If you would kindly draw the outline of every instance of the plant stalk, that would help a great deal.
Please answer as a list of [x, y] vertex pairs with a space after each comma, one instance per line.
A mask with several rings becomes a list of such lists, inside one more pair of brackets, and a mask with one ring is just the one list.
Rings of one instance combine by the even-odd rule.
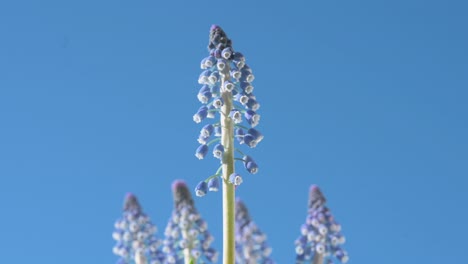
[[[221, 109], [221, 126], [222, 130], [221, 141], [224, 148], [224, 153], [222, 161], [223, 195], [223, 264], [235, 264], [235, 189], [233, 184], [229, 183], [229, 177], [234, 171], [234, 130], [233, 121], [229, 116], [233, 106], [232, 97], [231, 92], [223, 91], [222, 96], [224, 103]], [[223, 75], [221, 81], [221, 87], [224, 87], [224, 82], [229, 79], [229, 69], [225, 69], [226, 74]]]
[[314, 256], [314, 258], [312, 264], [323, 264], [323, 254], [317, 254], [317, 252]]

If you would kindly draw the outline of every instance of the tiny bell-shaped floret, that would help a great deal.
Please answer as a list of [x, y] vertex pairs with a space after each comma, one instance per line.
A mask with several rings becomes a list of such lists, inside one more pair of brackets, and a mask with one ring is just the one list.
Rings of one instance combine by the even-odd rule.
[[236, 128], [235, 131], [235, 138], [238, 140], [239, 144], [243, 144], [244, 142], [244, 137], [245, 133], [243, 129], [241, 128]]
[[201, 69], [206, 69], [211, 68], [214, 64], [216, 60], [215, 59], [213, 56], [209, 56], [205, 58], [201, 61]]
[[212, 134], [214, 130], [214, 128], [212, 124], [208, 124], [206, 125], [201, 129], [200, 134], [204, 136], [205, 137], [210, 137]]
[[224, 72], [223, 71], [226, 67], [226, 61], [223, 59], [218, 59], [217, 62], [217, 68], [220, 72]]
[[247, 145], [252, 148], [256, 147], [256, 146], [258, 142], [256, 141], [254, 136], [250, 134], [245, 134], [243, 137], [243, 142]]
[[209, 81], [211, 85], [213, 85], [219, 80], [220, 76], [218, 71], [213, 71], [215, 72], [212, 72], [208, 78], [208, 82]]
[[232, 82], [228, 81], [225, 81], [224, 84], [223, 88], [227, 91], [230, 92], [232, 92], [234, 90], [235, 86]]
[[254, 89], [252, 85], [250, 83], [246, 82], [240, 82], [240, 87], [244, 92], [246, 94], [250, 94], [252, 93]]
[[233, 52], [231, 47], [226, 47], [228, 48], [223, 49], [221, 53], [221, 55], [223, 58], [227, 60], [230, 59], [231, 56]]
[[196, 114], [193, 116], [193, 120], [197, 123], [199, 123], [207, 117], [208, 111], [208, 107], [204, 106], [203, 106], [201, 107], [200, 107]]
[[221, 108], [222, 107], [224, 103], [223, 104], [223, 99], [220, 97], [218, 97], [214, 99], [213, 102], [213, 106], [217, 109]]
[[231, 69], [230, 74], [231, 77], [237, 80], [239, 80], [240, 79], [242, 75], [240, 71], [236, 69]]
[[224, 153], [224, 149], [223, 145], [218, 143], [218, 144], [215, 145], [213, 149], [213, 155], [215, 158], [222, 159], [223, 153]]
[[229, 115], [233, 120], [235, 124], [241, 123], [242, 121], [242, 116], [241, 112], [236, 109], [232, 109], [234, 110], [231, 110], [230, 115]]
[[245, 118], [249, 124], [253, 127], [257, 126], [259, 123], [260, 119], [260, 115], [255, 112], [256, 111], [251, 110], [247, 110], [244, 115]]
[[264, 136], [257, 130], [253, 128], [251, 128], [247, 131], [247, 135], [248, 134], [252, 135], [257, 142], [258, 143], [263, 140]]
[[195, 192], [196, 196], [202, 197], [203, 196], [207, 193], [208, 187], [207, 183], [204, 181], [202, 181], [198, 183], [195, 189]]
[[219, 178], [220, 177], [216, 176], [212, 178], [208, 181], [208, 190], [211, 191], [218, 191], [219, 189], [220, 183]]
[[199, 159], [203, 159], [206, 155], [208, 151], [208, 146], [205, 144], [203, 144], [199, 146], [196, 151], [195, 156]]
[[240, 185], [243, 181], [242, 177], [237, 173], [232, 173], [229, 177], [229, 182], [236, 186]]
[[200, 75], [198, 81], [199, 84], [209, 84], [209, 79], [207, 78], [211, 75], [211, 71], [209, 70], [204, 70]]
[[253, 111], [257, 111], [260, 107], [260, 105], [256, 100], [251, 97], [247, 102], [246, 105], [247, 108], [253, 110]]
[[244, 166], [248, 172], [252, 174], [256, 174], [258, 171], [258, 166], [256, 162], [249, 156], [248, 157], [247, 155], [243, 157], [243, 160]]

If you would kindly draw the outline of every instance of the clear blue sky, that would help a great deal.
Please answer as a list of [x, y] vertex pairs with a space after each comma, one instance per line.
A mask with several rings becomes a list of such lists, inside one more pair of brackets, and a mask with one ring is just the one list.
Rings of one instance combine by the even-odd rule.
[[[176, 178], [185, 179], [191, 187], [215, 170], [218, 162], [212, 158], [198, 162], [194, 155], [200, 126], [191, 120], [199, 105], [196, 95], [198, 88], [199, 62], [205, 56], [210, 24], [220, 24], [233, 41], [235, 49], [243, 53], [256, 76], [254, 83], [262, 117], [259, 127], [266, 137], [257, 148], [249, 152], [262, 167], [257, 175], [247, 176], [238, 193], [247, 204], [256, 222], [268, 235], [274, 258], [280, 264], [294, 263], [294, 242], [306, 215], [308, 185], [319, 184], [328, 199], [328, 205], [342, 224], [351, 264], [440, 263], [460, 263], [465, 260], [468, 214], [465, 204], [468, 200], [468, 45], [467, 1], [186, 1], [45, 1], [0, 1], [0, 198], [2, 202], [0, 252], [2, 263], [113, 263], [117, 258], [111, 252], [114, 243], [111, 237], [114, 220], [120, 216], [124, 194], [129, 191], [137, 194], [145, 210], [160, 230], [164, 229], [172, 207], [170, 184]], [[214, 193], [195, 201], [216, 239], [215, 246], [221, 250], [221, 193]]]

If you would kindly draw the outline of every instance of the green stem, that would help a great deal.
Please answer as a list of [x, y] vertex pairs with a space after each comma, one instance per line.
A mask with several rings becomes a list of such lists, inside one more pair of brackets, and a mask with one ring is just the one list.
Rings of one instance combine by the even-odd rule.
[[314, 256], [314, 258], [312, 264], [323, 264], [323, 255], [321, 254], [317, 254], [317, 252]]
[[[229, 182], [229, 177], [234, 171], [234, 125], [232, 119], [228, 116], [233, 106], [232, 97], [231, 92], [223, 91], [222, 96], [224, 103], [223, 107], [221, 109], [221, 126], [222, 130], [221, 141], [224, 148], [223, 160], [222, 160], [223, 194], [223, 264], [235, 264], [235, 224], [234, 220], [235, 214], [235, 192], [234, 185]], [[222, 77], [221, 83], [221, 87], [224, 87], [224, 82], [229, 79], [229, 69], [225, 69], [226, 74]]]
[[186, 248], [183, 250], [184, 258], [184, 264], [190, 264], [191, 262], [191, 257], [192, 259], [191, 252], [191, 242], [188, 235], [188, 227], [186, 230], [182, 230], [182, 235], [183, 239], [187, 242]]

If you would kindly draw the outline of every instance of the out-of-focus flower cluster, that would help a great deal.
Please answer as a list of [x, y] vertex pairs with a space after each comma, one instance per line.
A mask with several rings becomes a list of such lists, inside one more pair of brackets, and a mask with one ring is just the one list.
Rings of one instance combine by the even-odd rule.
[[269, 257], [272, 251], [272, 250], [267, 243], [267, 237], [257, 226], [252, 220], [244, 203], [240, 199], [236, 199], [236, 206], [235, 217], [236, 233], [235, 237], [236, 245], [236, 264], [274, 264], [275, 262]]
[[342, 263], [346, 263], [349, 258], [347, 252], [342, 249], [341, 246], [345, 241], [345, 237], [341, 234], [341, 227], [335, 220], [330, 210], [325, 206], [326, 200], [319, 188], [315, 185], [312, 185], [309, 193], [309, 209], [305, 224], [301, 225], [301, 236], [295, 241], [296, 249], [296, 264], [310, 263], [312, 259], [323, 258], [323, 263], [330, 264], [334, 264], [333, 259], [337, 259]]
[[194, 259], [194, 263], [216, 263], [219, 254], [210, 246], [214, 240], [207, 228], [207, 223], [201, 217], [194, 206], [194, 202], [186, 185], [183, 181], [178, 180], [174, 182], [172, 188], [175, 206], [170, 219], [165, 230], [165, 238], [162, 250], [166, 256], [166, 263], [171, 264], [184, 264], [184, 258], [188, 258]]
[[126, 194], [123, 211], [123, 216], [115, 222], [115, 230], [113, 233], [113, 237], [117, 242], [113, 249], [113, 252], [120, 257], [118, 264], [130, 264], [134, 263], [139, 264], [147, 263], [152, 264], [158, 264], [163, 263], [164, 255], [159, 249], [161, 242], [155, 235], [157, 230], [155, 225], [152, 224], [150, 219], [143, 211], [137, 199], [132, 193]]
[[[244, 144], [251, 148], [255, 147], [264, 137], [255, 127], [259, 124], [260, 116], [257, 112], [260, 106], [253, 92], [253, 87], [251, 83], [254, 79], [251, 68], [246, 64], [243, 54], [233, 50], [231, 41], [219, 26], [213, 25], [210, 31], [210, 38], [208, 48], [210, 55], [201, 61], [201, 67], [203, 71], [200, 75], [198, 81], [201, 86], [197, 96], [202, 105], [193, 117], [194, 122], [199, 123], [208, 118], [214, 118], [216, 113], [220, 113], [222, 119], [227, 115], [234, 123], [234, 136], [240, 144]], [[223, 130], [219, 121], [204, 125], [197, 140], [201, 144], [197, 149], [195, 155], [198, 159], [203, 159], [208, 154], [210, 145], [215, 144], [212, 149], [213, 156], [222, 161], [225, 148], [220, 140]], [[219, 174], [200, 182], [196, 189], [196, 196], [202, 196], [208, 191], [216, 191], [219, 184], [217, 178]], [[251, 157], [243, 155], [239, 160], [243, 160], [244, 165], [248, 172], [254, 174], [259, 170], [257, 164]], [[238, 174], [232, 174], [228, 179], [231, 184], [238, 185], [242, 184], [242, 177]], [[232, 109], [224, 109], [227, 113], [222, 112], [226, 100], [232, 103]], [[211, 188], [207, 185], [216, 186]]]

